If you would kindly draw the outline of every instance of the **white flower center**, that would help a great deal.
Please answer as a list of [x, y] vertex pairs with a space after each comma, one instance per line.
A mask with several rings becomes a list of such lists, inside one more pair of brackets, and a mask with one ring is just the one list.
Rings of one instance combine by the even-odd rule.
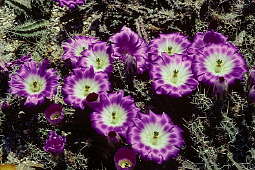
[[76, 47], [75, 51], [75, 55], [78, 56], [82, 56], [82, 54], [81, 54], [83, 51], [88, 49], [88, 44], [84, 42], [82, 45], [80, 44]]
[[45, 89], [46, 85], [46, 80], [42, 77], [41, 77], [38, 75], [31, 75], [27, 77], [24, 81], [26, 91], [30, 94], [38, 94], [40, 93]]
[[91, 54], [93, 55], [88, 56], [88, 63], [87, 63], [88, 65], [92, 65], [97, 73], [99, 71], [104, 71], [110, 64], [109, 57], [107, 53], [103, 52], [99, 51], [101, 52], [95, 52]]
[[161, 53], [164, 52], [171, 56], [171, 55], [176, 54], [180, 54], [184, 51], [183, 50], [182, 46], [177, 43], [172, 41], [166, 40], [164, 44], [163, 42], [160, 46], [159, 44], [159, 50]]
[[154, 149], [161, 149], [167, 146], [168, 145], [169, 137], [169, 133], [168, 133], [164, 131], [162, 126], [158, 124], [156, 124], [150, 123], [152, 124], [147, 124], [142, 131], [140, 135], [142, 143], [148, 146], [149, 146]]
[[75, 85], [74, 86], [74, 95], [78, 98], [83, 99], [87, 97], [87, 95], [94, 92], [94, 93], [98, 93], [100, 89], [99, 83], [92, 79], [83, 79], [78, 81], [77, 81]]
[[234, 66], [234, 65], [231, 59], [227, 55], [223, 54], [214, 54], [210, 56], [209, 55], [205, 62], [205, 66], [209, 72], [210, 72], [217, 76], [223, 76], [231, 72]]
[[175, 63], [171, 63], [161, 68], [161, 72], [162, 78], [165, 82], [173, 86], [177, 87], [184, 84], [191, 75], [191, 72], [185, 67], [183, 63], [178, 63], [180, 64]]
[[125, 110], [120, 105], [116, 104], [112, 104], [109, 106], [105, 107], [101, 114], [102, 114], [102, 119], [105, 124], [109, 126], [114, 126], [112, 127], [120, 126], [125, 122], [127, 118], [127, 114]]

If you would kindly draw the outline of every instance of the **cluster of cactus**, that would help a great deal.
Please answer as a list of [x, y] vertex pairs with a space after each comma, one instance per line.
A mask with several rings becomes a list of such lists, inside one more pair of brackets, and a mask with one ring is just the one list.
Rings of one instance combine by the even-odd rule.
[[125, 1], [121, 0], [112, 1], [84, 0], [5, 0], [0, 6], [0, 164], [0, 169], [13, 167], [29, 169], [41, 168], [48, 169], [143, 169], [234, 169], [249, 170], [255, 167], [254, 151], [255, 133], [254, 105], [255, 101], [254, 74], [255, 23], [254, 10], [255, 2], [238, 0], [232, 1], [194, 0], [196, 1], [148, 0]]

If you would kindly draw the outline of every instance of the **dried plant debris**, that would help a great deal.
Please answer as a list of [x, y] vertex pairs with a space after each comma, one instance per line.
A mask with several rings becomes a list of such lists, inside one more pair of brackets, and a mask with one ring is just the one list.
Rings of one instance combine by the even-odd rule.
[[[255, 166], [255, 75], [253, 74], [255, 65], [255, 1], [249, 0], [86, 0], [0, 0], [0, 167], [14, 167], [19, 170], [51, 169], [56, 170], [107, 170], [120, 169], [155, 170], [185, 169], [200, 170], [253, 170]], [[120, 155], [120, 151], [127, 153]]]

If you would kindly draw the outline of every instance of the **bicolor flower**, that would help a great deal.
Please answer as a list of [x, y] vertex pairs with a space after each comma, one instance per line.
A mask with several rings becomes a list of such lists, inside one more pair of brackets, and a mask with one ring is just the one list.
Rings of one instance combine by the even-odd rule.
[[122, 59], [126, 64], [128, 70], [131, 66], [132, 68], [131, 64], [135, 64], [136, 69], [135, 71], [139, 73], [141, 73], [145, 71], [146, 64], [145, 61], [147, 57], [147, 45], [145, 41], [129, 28], [124, 26], [119, 33], [117, 33], [110, 37], [110, 41], [112, 42], [113, 53], [115, 57]]
[[25, 105], [26, 104], [37, 105], [45, 100], [45, 98], [51, 99], [55, 94], [56, 93], [56, 89], [58, 85], [58, 81], [60, 78], [56, 73], [56, 71], [52, 69], [47, 69], [48, 63], [46, 60], [41, 63], [37, 63], [33, 61], [29, 62], [23, 64], [19, 70], [15, 73], [11, 75], [11, 79], [9, 82], [10, 88], [10, 92], [17, 95], [22, 97], [26, 97]]
[[111, 94], [102, 94], [100, 97], [100, 106], [96, 108], [95, 109], [95, 113], [94, 111], [91, 115], [92, 126], [97, 130], [97, 132], [103, 135], [108, 136], [109, 132], [114, 131], [119, 134], [125, 137], [127, 129], [132, 121], [136, 116], [139, 111], [139, 109], [135, 106], [134, 101], [130, 96], [124, 96], [124, 92], [123, 91], [119, 91]]
[[180, 150], [184, 143], [182, 136], [182, 130], [177, 126], [172, 123], [170, 119], [165, 113], [161, 114], [156, 114], [151, 111], [149, 115], [143, 114], [140, 115], [140, 120], [136, 120], [133, 127], [130, 127], [128, 134], [128, 141], [132, 146], [133, 149], [142, 155], [145, 159], [152, 160], [160, 164], [164, 161], [177, 156]]
[[86, 51], [93, 42], [94, 44], [97, 40], [97, 39], [93, 37], [83, 36], [75, 36], [65, 41], [67, 42], [62, 43], [62, 46], [64, 50], [64, 53], [62, 57], [65, 60], [70, 59], [73, 65], [75, 65], [79, 60], [81, 56], [82, 58], [82, 52]]
[[80, 5], [82, 5], [86, 3], [86, 0], [52, 0], [56, 2], [57, 2], [59, 6], [64, 7], [62, 6], [67, 6], [69, 8], [74, 8]]
[[235, 47], [230, 46], [226, 44], [214, 44], [204, 48], [194, 59], [193, 70], [195, 74], [197, 77], [198, 81], [203, 82], [207, 84], [214, 85], [218, 81], [220, 77], [223, 77], [227, 85], [233, 84], [235, 80], [239, 79], [239, 80], [243, 78], [243, 74], [247, 71], [245, 59], [240, 55]]
[[45, 117], [50, 124], [54, 125], [58, 124], [62, 122], [64, 118], [64, 114], [62, 106], [59, 104], [50, 104], [46, 109], [44, 112]]
[[208, 31], [206, 32], [200, 32], [196, 33], [195, 37], [193, 42], [187, 50], [190, 55], [196, 55], [201, 50], [205, 47], [206, 47], [213, 44], [221, 44], [228, 43], [229, 45], [231, 44], [227, 42], [227, 37], [226, 37], [220, 33], [213, 31]]
[[66, 142], [66, 137], [64, 136], [59, 135], [54, 131], [50, 131], [48, 134], [48, 138], [45, 142], [44, 148], [43, 146], [44, 151], [49, 152], [55, 154], [59, 154], [63, 152], [64, 150], [64, 146]]
[[109, 73], [112, 71], [112, 67], [111, 65], [112, 61], [111, 54], [111, 48], [105, 43], [107, 42], [98, 42], [89, 46], [89, 49], [81, 53], [84, 55], [80, 58], [80, 59], [77, 64], [77, 66], [84, 67], [86, 68], [87, 67], [93, 66], [95, 72], [100, 72], [100, 71]]
[[158, 95], [159, 94], [165, 94], [174, 97], [181, 97], [190, 93], [194, 90], [195, 90], [198, 84], [197, 80], [193, 77], [192, 68], [191, 70], [192, 62], [192, 61], [186, 57], [182, 55], [176, 55], [178, 54], [172, 55], [170, 58], [168, 55], [164, 54], [161, 58], [161, 60], [157, 60], [152, 66], [150, 72], [151, 77], [152, 81], [152, 86]]
[[63, 93], [65, 97], [64, 100], [66, 103], [78, 108], [84, 109], [85, 106], [87, 101], [86, 100], [87, 96], [92, 93], [96, 93], [98, 94], [102, 92], [105, 92], [109, 90], [109, 84], [108, 77], [106, 73], [100, 72], [95, 73], [93, 67], [89, 67], [91, 68], [80, 68], [74, 69], [72, 74], [66, 78], [64, 82]]
[[163, 53], [167, 53], [170, 57], [171, 56], [175, 54], [183, 54], [187, 51], [186, 50], [190, 44], [190, 43], [186, 36], [183, 35], [179, 33], [172, 33], [170, 34], [160, 34], [160, 36], [159, 37], [152, 40], [149, 45], [149, 51], [148, 49], [149, 57], [149, 62], [153, 62], [158, 59], [159, 56], [162, 56]]
[[125, 147], [123, 147], [118, 149], [114, 156], [115, 168], [116, 166], [117, 170], [133, 170], [136, 164], [136, 154], [133, 149]]

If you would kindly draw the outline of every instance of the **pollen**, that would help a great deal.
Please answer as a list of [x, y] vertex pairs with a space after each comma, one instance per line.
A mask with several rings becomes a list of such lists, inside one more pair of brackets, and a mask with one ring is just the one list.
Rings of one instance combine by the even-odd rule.
[[120, 160], [118, 164], [121, 168], [128, 168], [132, 167], [132, 162], [130, 160], [124, 159], [122, 160]]
[[58, 113], [55, 113], [51, 115], [50, 118], [52, 120], [57, 120], [60, 116], [62, 114]]

